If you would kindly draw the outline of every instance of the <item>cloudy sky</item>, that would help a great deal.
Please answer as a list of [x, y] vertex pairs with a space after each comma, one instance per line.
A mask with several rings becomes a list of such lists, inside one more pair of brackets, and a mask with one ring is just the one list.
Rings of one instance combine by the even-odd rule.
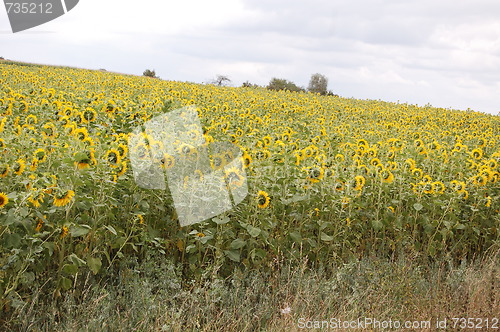
[[12, 34], [5, 9], [0, 8], [0, 56], [23, 61], [98, 69], [140, 75], [147, 68], [154, 69], [162, 79], [198, 82], [207, 82], [218, 74], [228, 75], [235, 87], [246, 81], [266, 85], [272, 77], [285, 78], [305, 87], [312, 73], [321, 73], [329, 78], [329, 89], [344, 97], [382, 100], [460, 109], [470, 109], [495, 114], [500, 113], [500, 0], [363, 0], [186, 0], [182, 1], [82, 0], [74, 9], [58, 19], [30, 30]]

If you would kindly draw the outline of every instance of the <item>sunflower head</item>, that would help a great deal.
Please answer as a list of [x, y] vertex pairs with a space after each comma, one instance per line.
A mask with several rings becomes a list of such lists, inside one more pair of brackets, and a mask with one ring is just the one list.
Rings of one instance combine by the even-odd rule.
[[261, 191], [258, 191], [256, 198], [258, 208], [264, 209], [268, 207], [270, 203], [271, 200], [267, 192], [260, 190]]
[[8, 196], [5, 193], [1, 192], [0, 193], [0, 208], [2, 208], [6, 206], [8, 204], [9, 200]]

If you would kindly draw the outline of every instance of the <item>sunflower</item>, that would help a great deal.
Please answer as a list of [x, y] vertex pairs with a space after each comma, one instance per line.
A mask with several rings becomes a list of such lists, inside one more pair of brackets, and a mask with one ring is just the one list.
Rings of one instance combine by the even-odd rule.
[[44, 139], [53, 138], [56, 136], [56, 131], [55, 126], [54, 124], [49, 122], [44, 125], [42, 130], [42, 134], [44, 138]]
[[486, 199], [485, 206], [487, 207], [491, 207], [491, 204], [492, 200], [491, 196], [487, 196]]
[[105, 158], [110, 166], [114, 168], [120, 167], [121, 165], [121, 159], [119, 151], [117, 149], [111, 148], [113, 149], [108, 150], [105, 156]]
[[294, 164], [298, 166], [301, 162], [303, 158], [302, 156], [302, 152], [301, 151], [297, 151], [292, 155], [295, 157], [295, 161]]
[[405, 161], [405, 167], [411, 169], [409, 170], [413, 170], [416, 166], [416, 163], [414, 159], [410, 158]]
[[476, 148], [471, 151], [471, 155], [474, 159], [478, 160], [482, 158], [483, 154], [483, 152], [481, 148]]
[[464, 191], [460, 191], [459, 194], [460, 198], [464, 199], [465, 201], [469, 196], [469, 192], [466, 190], [462, 190]]
[[218, 154], [214, 156], [213, 157], [211, 161], [212, 167], [212, 168], [216, 170], [217, 170], [225, 166], [223, 156], [219, 154]]
[[127, 169], [127, 165], [126, 161], [122, 161], [120, 165], [120, 167], [117, 173], [117, 176], [121, 176], [124, 175]]
[[2, 208], [6, 206], [8, 204], [9, 200], [6, 194], [2, 192], [0, 192], [0, 208]]
[[338, 163], [339, 161], [339, 163], [344, 161], [345, 159], [343, 155], [341, 154], [336, 154], [334, 158]]
[[65, 206], [72, 201], [73, 197], [75, 196], [75, 192], [72, 190], [68, 190], [64, 192], [65, 193], [55, 195], [54, 198], [53, 204], [60, 207]]
[[466, 190], [466, 186], [465, 182], [461, 181], [454, 180], [450, 182], [453, 189], [457, 192], [462, 192]]
[[128, 150], [128, 146], [124, 144], [119, 144], [117, 148], [117, 149], [119, 153], [122, 158], [127, 154]]
[[225, 179], [230, 187], [233, 189], [239, 187], [243, 185], [245, 181], [245, 177], [241, 174], [241, 170], [235, 167], [228, 168], [230, 169], [225, 170]]
[[204, 176], [202, 171], [200, 169], [196, 169], [194, 172], [194, 179], [200, 182], [204, 180]]
[[0, 165], [0, 176], [1, 178], [5, 178], [8, 174], [10, 169], [9, 165], [5, 164], [1, 164], [3, 165]]
[[428, 183], [428, 182], [432, 182], [432, 177], [429, 175], [424, 175], [422, 179], [422, 181]]
[[411, 174], [418, 178], [422, 177], [423, 173], [423, 171], [419, 168], [413, 168], [411, 172], [413, 173]]
[[67, 235], [69, 231], [69, 229], [66, 225], [62, 227], [60, 237], [61, 239], [67, 236]]
[[172, 168], [175, 164], [175, 158], [169, 154], [168, 153], [164, 153], [162, 160], [161, 158], [161, 163], [163, 168], [168, 169]]
[[361, 175], [359, 175], [355, 177], [354, 180], [355, 185], [354, 188], [356, 191], [361, 191], [366, 182], [366, 179]]
[[[39, 192], [35, 192], [31, 194], [28, 198], [28, 200], [33, 206], [37, 208], [41, 206], [41, 203], [43, 203], [44, 197], [45, 196], [42, 190]], [[35, 189], [34, 191], [36, 191]]]
[[384, 170], [380, 172], [380, 176], [383, 182], [388, 183], [392, 183], [394, 179], [394, 175], [389, 170], [385, 169]]
[[83, 141], [87, 138], [89, 137], [89, 136], [88, 132], [86, 128], [77, 128], [77, 129], [73, 131], [73, 134], [78, 140]]
[[250, 155], [245, 151], [242, 157], [242, 161], [244, 168], [248, 168], [251, 164], [252, 163], [252, 159]]
[[488, 178], [485, 176], [481, 174], [480, 174], [473, 177], [472, 178], [472, 183], [477, 186], [484, 186], [488, 182]]
[[261, 190], [257, 192], [256, 199], [259, 208], [264, 209], [268, 207], [270, 203], [271, 200], [267, 192]]
[[432, 183], [434, 187], [435, 192], [439, 194], [443, 194], [444, 193], [446, 188], [443, 182], [439, 181], [437, 181]]
[[323, 167], [315, 166], [313, 167], [308, 168], [304, 169], [308, 172], [308, 176], [307, 179], [311, 182], [316, 183], [323, 179], [324, 175], [324, 169]]
[[14, 164], [14, 166], [12, 167], [14, 174], [19, 175], [21, 175], [24, 171], [26, 167], [25, 161], [22, 159], [18, 159]]
[[46, 161], [47, 157], [47, 155], [45, 149], [41, 148], [40, 148], [36, 150], [33, 155], [34, 159], [36, 159], [37, 162], [42, 162]]
[[423, 192], [426, 194], [431, 194], [435, 193], [435, 191], [433, 183], [429, 182], [423, 182]]
[[44, 222], [44, 220], [40, 218], [39, 219], [35, 229], [35, 232], [40, 232], [41, 228], [42, 229]]
[[93, 108], [87, 107], [83, 113], [82, 112], [82, 117], [84, 120], [84, 122], [90, 122], [94, 121], [97, 117], [97, 114]]

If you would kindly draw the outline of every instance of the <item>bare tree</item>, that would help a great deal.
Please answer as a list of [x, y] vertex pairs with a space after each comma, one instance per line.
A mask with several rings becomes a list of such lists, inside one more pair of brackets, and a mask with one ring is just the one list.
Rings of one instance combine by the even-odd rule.
[[217, 86], [221, 86], [229, 84], [232, 81], [227, 76], [223, 75], [217, 75], [217, 77], [210, 83], [217, 85]]
[[318, 73], [312, 75], [309, 83], [308, 90], [310, 92], [316, 93], [320, 93], [322, 95], [326, 95], [328, 91], [327, 88], [328, 84], [328, 80], [325, 76]]

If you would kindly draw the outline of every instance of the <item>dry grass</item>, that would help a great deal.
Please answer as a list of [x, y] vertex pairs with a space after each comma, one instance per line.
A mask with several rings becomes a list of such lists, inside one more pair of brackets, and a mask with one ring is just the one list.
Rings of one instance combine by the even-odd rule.
[[[305, 265], [293, 268], [282, 262], [273, 269], [273, 273], [264, 274], [257, 271], [243, 272], [235, 271], [231, 279], [206, 278], [204, 285], [182, 286], [175, 267], [153, 260], [137, 265], [124, 267], [112, 278], [100, 284], [81, 278], [82, 291], [65, 294], [59, 301], [54, 302], [41, 291], [31, 304], [20, 307], [5, 325], [6, 330], [35, 331], [93, 331], [97, 330], [122, 331], [302, 331], [298, 322], [329, 320], [333, 318], [348, 320], [369, 317], [379, 320], [420, 321], [451, 319], [453, 317], [500, 318], [500, 265], [497, 253], [479, 261], [454, 265], [446, 261], [424, 266], [411, 259], [391, 261], [374, 257], [338, 267], [334, 274], [308, 270]], [[289, 313], [281, 313], [288, 308]]]

